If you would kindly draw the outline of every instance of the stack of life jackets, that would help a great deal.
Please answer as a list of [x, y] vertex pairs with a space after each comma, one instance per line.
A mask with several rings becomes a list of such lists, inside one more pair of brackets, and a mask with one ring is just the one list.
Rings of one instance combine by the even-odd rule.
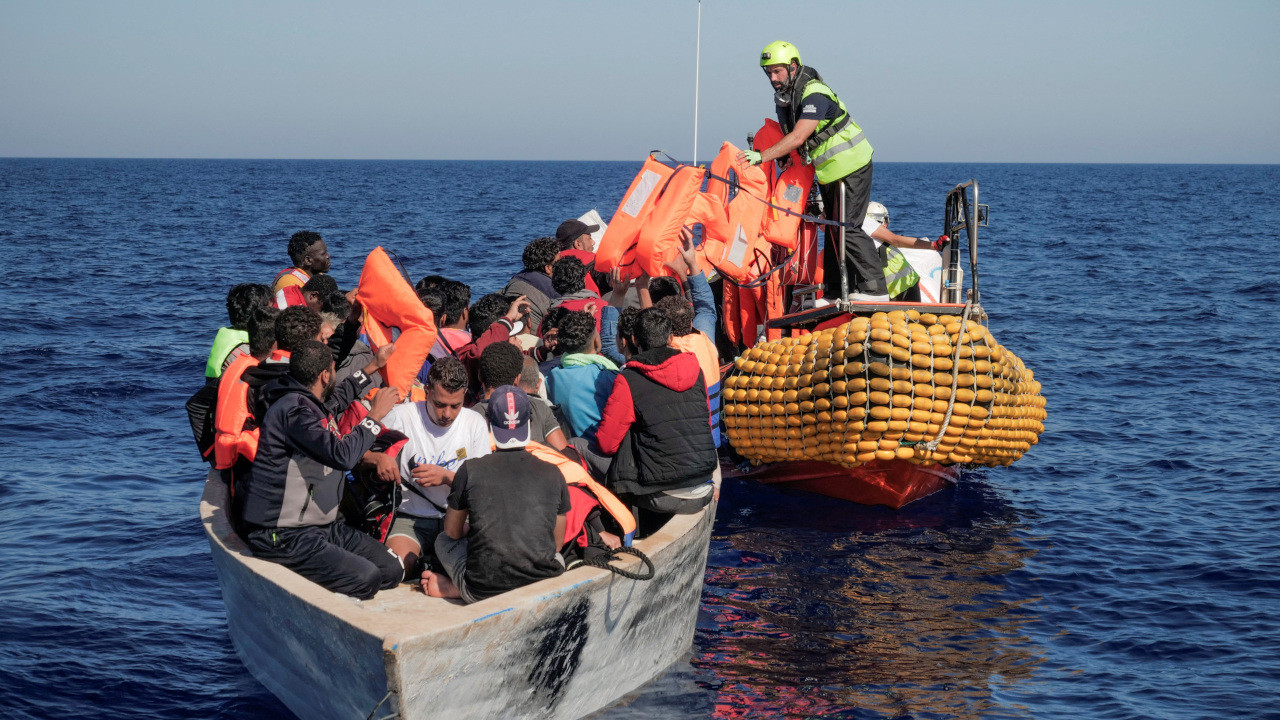
[[[782, 315], [784, 288], [789, 284], [820, 282], [820, 259], [816, 257], [816, 227], [798, 217], [805, 212], [815, 174], [793, 151], [790, 164], [779, 172], [774, 165], [752, 166], [738, 159], [739, 149], [726, 141], [709, 168], [664, 164], [650, 154], [632, 182], [608, 226], [596, 254], [596, 268], [606, 272], [618, 267], [625, 278], [634, 278], [642, 272], [654, 277], [673, 274], [667, 266], [680, 253], [680, 227], [703, 226], [702, 240], [697, 249], [699, 267], [710, 276], [718, 272], [725, 280], [723, 313], [725, 332], [732, 343], [753, 345], [765, 318]], [[756, 135], [756, 146], [767, 147], [784, 137], [778, 122], [769, 119]]]

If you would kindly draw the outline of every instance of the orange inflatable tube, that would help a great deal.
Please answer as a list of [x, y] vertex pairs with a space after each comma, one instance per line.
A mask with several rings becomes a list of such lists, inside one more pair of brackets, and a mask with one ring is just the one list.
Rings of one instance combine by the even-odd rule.
[[432, 312], [423, 305], [412, 288], [384, 251], [379, 245], [367, 257], [358, 283], [356, 297], [364, 311], [363, 326], [374, 350], [395, 340], [395, 348], [382, 371], [388, 385], [397, 389], [403, 399], [409, 397], [415, 379], [436, 340], [437, 332]]
[[595, 269], [601, 272], [609, 272], [616, 267], [621, 268], [627, 278], [638, 277], [638, 270], [635, 266], [635, 249], [641, 230], [658, 199], [663, 188], [675, 170], [649, 155], [624, 195], [608, 226], [596, 252]]

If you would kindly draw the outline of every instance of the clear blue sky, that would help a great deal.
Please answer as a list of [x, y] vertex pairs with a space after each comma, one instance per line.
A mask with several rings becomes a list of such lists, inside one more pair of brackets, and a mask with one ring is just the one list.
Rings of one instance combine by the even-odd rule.
[[[0, 0], [0, 156], [282, 158], [640, 159], [647, 150], [661, 148], [684, 160], [692, 154], [696, 2], [692, 0], [557, 2], [81, 2]], [[879, 161], [1121, 162], [1280, 162], [1280, 2], [994, 2], [774, 2], [707, 0], [703, 2], [699, 159], [708, 159], [726, 138], [738, 144], [772, 112], [771, 91], [756, 61], [762, 45], [786, 38], [826, 77], [870, 136]]]

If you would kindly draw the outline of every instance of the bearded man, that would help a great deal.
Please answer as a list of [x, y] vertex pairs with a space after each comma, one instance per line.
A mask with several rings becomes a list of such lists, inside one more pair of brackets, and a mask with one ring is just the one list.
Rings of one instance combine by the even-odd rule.
[[337, 516], [347, 472], [370, 450], [382, 428], [380, 422], [399, 400], [395, 389], [381, 388], [373, 397], [366, 417], [345, 435], [340, 435], [334, 413], [342, 411], [371, 388], [368, 376], [360, 370], [338, 384], [331, 351], [323, 342], [306, 339], [292, 349], [287, 374], [263, 386], [262, 393], [270, 408], [263, 414], [256, 456], [244, 480], [243, 538], [255, 556], [283, 565], [330, 590], [363, 599], [372, 598], [378, 590], [395, 586], [404, 577], [400, 559], [371, 537], [344, 524]]

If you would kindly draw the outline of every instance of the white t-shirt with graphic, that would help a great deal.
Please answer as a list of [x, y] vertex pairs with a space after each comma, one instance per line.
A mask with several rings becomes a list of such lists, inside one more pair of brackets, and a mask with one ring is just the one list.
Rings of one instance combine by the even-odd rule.
[[[402, 481], [407, 484], [415, 482], [411, 479], [410, 462], [417, 457], [423, 457], [427, 464], [436, 465], [455, 472], [465, 459], [488, 455], [491, 448], [488, 424], [482, 415], [464, 407], [449, 426], [442, 428], [433, 421], [426, 401], [399, 404], [384, 417], [383, 426], [401, 432], [409, 438], [406, 445], [399, 453], [398, 458]], [[444, 512], [432, 506], [433, 502], [441, 508], [445, 508], [451, 487], [447, 484], [431, 487], [416, 485], [432, 502], [425, 499], [409, 489], [403, 490], [399, 510], [412, 515], [429, 518], [442, 516]]]

